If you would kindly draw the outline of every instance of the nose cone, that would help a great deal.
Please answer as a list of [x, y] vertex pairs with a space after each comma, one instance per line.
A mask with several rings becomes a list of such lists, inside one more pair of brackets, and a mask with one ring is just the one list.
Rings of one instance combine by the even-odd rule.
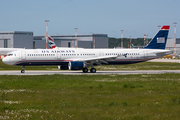
[[6, 57], [2, 59], [2, 62], [9, 65], [13, 65], [13, 62], [7, 57]]

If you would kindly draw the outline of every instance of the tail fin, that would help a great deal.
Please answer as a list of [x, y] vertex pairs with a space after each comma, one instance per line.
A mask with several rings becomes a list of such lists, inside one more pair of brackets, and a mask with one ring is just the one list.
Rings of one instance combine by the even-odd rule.
[[56, 44], [55, 44], [53, 39], [49, 36], [48, 37], [48, 43], [50, 47], [50, 49], [52, 49], [56, 48]]
[[166, 26], [162, 26], [162, 27], [155, 36], [146, 47], [143, 48], [145, 49], [165, 49], [167, 40], [167, 38], [170, 26], [168, 25], [164, 25]]

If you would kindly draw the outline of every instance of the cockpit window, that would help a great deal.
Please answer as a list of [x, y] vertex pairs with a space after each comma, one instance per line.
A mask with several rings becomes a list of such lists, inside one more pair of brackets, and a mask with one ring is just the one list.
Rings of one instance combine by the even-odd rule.
[[11, 54], [8, 54], [8, 56], [13, 56], [12, 52]]

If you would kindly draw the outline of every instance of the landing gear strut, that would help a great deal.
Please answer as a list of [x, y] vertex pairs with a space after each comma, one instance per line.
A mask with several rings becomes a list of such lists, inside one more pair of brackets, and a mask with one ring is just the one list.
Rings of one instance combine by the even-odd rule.
[[22, 68], [21, 73], [25, 73], [24, 69], [25, 67], [23, 64]]

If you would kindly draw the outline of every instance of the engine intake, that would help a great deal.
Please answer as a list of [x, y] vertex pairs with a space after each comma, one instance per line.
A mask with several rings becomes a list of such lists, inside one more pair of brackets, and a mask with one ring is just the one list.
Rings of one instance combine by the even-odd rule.
[[71, 61], [71, 63], [70, 61], [68, 65], [69, 69], [70, 70], [80, 70], [84, 68], [85, 66], [84, 62]]

